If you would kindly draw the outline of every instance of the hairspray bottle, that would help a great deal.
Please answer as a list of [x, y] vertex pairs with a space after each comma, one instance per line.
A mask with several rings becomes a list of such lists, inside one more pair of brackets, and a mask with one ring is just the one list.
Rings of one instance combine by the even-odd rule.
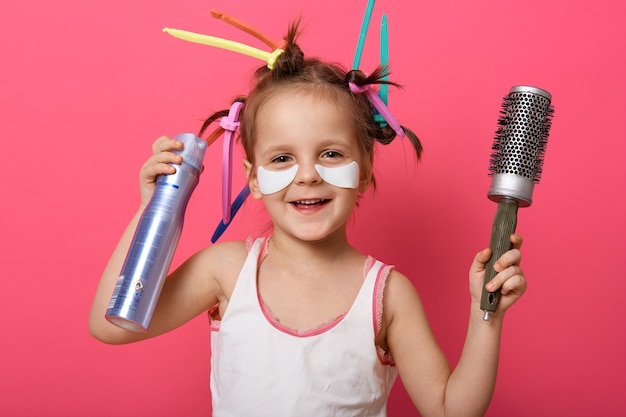
[[161, 175], [157, 177], [155, 191], [140, 219], [133, 238], [105, 316], [107, 320], [121, 328], [137, 332], [147, 331], [181, 234], [186, 207], [190, 197], [198, 182], [207, 145], [205, 141], [190, 133], [183, 133], [174, 137], [184, 143], [184, 149], [176, 152], [184, 158], [182, 164], [174, 165], [176, 172], [170, 175]]

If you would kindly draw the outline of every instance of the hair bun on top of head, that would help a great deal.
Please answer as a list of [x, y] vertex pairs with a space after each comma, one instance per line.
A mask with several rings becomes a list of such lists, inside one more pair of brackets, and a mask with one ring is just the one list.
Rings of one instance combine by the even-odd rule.
[[298, 73], [302, 70], [304, 63], [304, 54], [303, 52], [296, 42], [296, 41], [300, 33], [299, 27], [300, 21], [299, 19], [289, 25], [288, 32], [283, 41], [283, 53], [277, 58], [273, 68], [266, 67], [262, 67], [257, 70], [257, 77], [270, 71], [278, 78]]

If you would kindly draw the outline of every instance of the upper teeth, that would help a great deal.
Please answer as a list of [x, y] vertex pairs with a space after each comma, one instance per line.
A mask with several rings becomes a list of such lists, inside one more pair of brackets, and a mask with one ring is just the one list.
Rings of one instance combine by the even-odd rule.
[[320, 199], [316, 199], [314, 200], [300, 200], [296, 201], [296, 203], [301, 204], [314, 204], [322, 201], [324, 201]]

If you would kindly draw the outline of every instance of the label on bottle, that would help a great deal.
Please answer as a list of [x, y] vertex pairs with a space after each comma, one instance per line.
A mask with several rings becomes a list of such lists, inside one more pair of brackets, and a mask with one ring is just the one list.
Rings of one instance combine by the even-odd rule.
[[107, 309], [111, 309], [114, 308], [115, 304], [120, 293], [124, 278], [124, 275], [121, 275], [118, 279], [112, 296], [108, 306]]

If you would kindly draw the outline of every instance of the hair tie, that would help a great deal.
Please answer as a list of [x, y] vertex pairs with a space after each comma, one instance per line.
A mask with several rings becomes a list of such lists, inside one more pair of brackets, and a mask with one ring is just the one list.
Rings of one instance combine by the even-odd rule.
[[207, 141], [211, 140], [213, 141], [224, 132], [222, 172], [222, 218], [211, 238], [211, 242], [215, 243], [225, 231], [232, 220], [250, 193], [248, 185], [245, 185], [231, 204], [232, 186], [232, 153], [234, 142], [234, 135], [240, 126], [239, 117], [244, 105], [242, 101], [236, 101], [231, 106], [228, 115], [221, 118], [219, 122], [220, 126], [212, 132]]
[[178, 29], [163, 27], [163, 31], [177, 38], [190, 42], [221, 48], [253, 57], [266, 62], [269, 69], [273, 69], [278, 58], [284, 52], [283, 48], [284, 43], [275, 42], [265, 35], [251, 26], [220, 11], [212, 10], [211, 13], [212, 17], [217, 18], [257, 38], [272, 48], [272, 52], [265, 51], [237, 42], [225, 39]]
[[399, 137], [404, 137], [405, 134], [400, 124], [370, 85], [369, 84], [361, 86], [356, 85], [352, 82], [349, 82], [349, 87], [352, 93], [356, 94], [365, 93], [369, 101]]
[[[237, 212], [244, 202], [250, 193], [250, 190], [247, 183], [242, 189], [236, 198], [232, 205], [231, 213], [232, 213], [233, 218]], [[225, 223], [223, 219], [222, 219], [216, 228], [211, 238], [211, 242], [214, 243], [218, 240], [227, 228], [230, 223]]]
[[[380, 65], [385, 68], [388, 68], [389, 62], [388, 37], [388, 27], [386, 14], [383, 14], [381, 22], [380, 35]], [[384, 83], [380, 85], [378, 95], [386, 106], [388, 106], [388, 84]], [[378, 123], [384, 126], [385, 124], [384, 118], [377, 112], [374, 116], [374, 120]], [[385, 75], [380, 79], [387, 82], [388, 78], [387, 71], [385, 71]]]
[[367, 32], [375, 0], [369, 0], [366, 9], [362, 23], [357, 44], [353, 65], [352, 69], [356, 70], [359, 68], [363, 47]]
[[[368, 0], [358, 39], [357, 46], [353, 63], [353, 70], [358, 70], [365, 40], [371, 18], [375, 0]], [[387, 17], [384, 13], [381, 20], [380, 35], [380, 63], [381, 67], [388, 67], [389, 60], [388, 41], [388, 28]], [[389, 124], [387, 118], [380, 112], [379, 107], [370, 99], [376, 110], [373, 116], [375, 122], [382, 126]], [[384, 83], [380, 85], [378, 96], [384, 106], [388, 106], [388, 85]], [[402, 137], [404, 133], [396, 121], [397, 126], [392, 126], [396, 133]], [[380, 79], [384, 81], [389, 80], [386, 74]], [[387, 109], [388, 116], [391, 116], [395, 120], [391, 115]], [[351, 90], [354, 91], [351, 86]]]
[[232, 218], [231, 213], [232, 177], [232, 153], [235, 133], [239, 128], [240, 124], [239, 120], [239, 116], [243, 106], [242, 101], [233, 103], [227, 116], [221, 118], [220, 125], [224, 130], [224, 137], [222, 159], [222, 205], [223, 221], [226, 225], [229, 224]]
[[286, 41], [277, 42], [262, 33], [255, 28], [246, 23], [227, 14], [223, 12], [216, 10], [211, 10], [210, 13], [213, 18], [217, 18], [234, 27], [243, 31], [256, 38], [268, 46], [273, 49], [284, 49], [286, 45]]

